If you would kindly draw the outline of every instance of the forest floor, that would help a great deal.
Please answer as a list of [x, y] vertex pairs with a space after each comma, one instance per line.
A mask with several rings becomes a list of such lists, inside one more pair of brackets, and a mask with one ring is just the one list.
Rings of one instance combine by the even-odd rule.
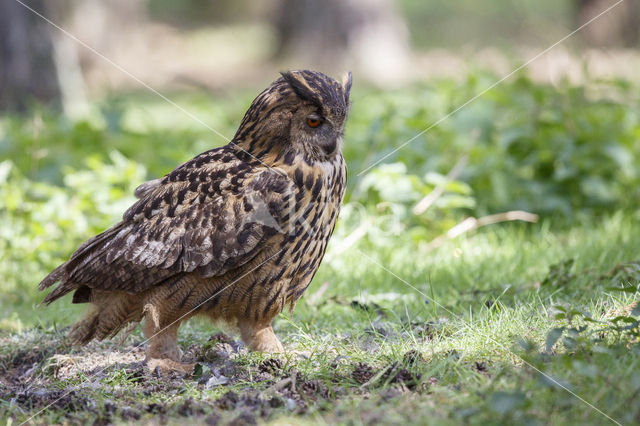
[[630, 424], [640, 422], [640, 310], [637, 306], [640, 277], [640, 226], [635, 213], [622, 213], [565, 227], [545, 221], [539, 224], [509, 224], [485, 228], [476, 233], [449, 242], [428, 256], [410, 252], [401, 242], [375, 253], [347, 252], [340, 259], [350, 268], [323, 268], [293, 315], [280, 315], [273, 326], [289, 352], [277, 356], [250, 352], [235, 338], [214, 329], [205, 320], [195, 319], [182, 326], [179, 339], [184, 359], [198, 363], [195, 375], [162, 377], [145, 367], [142, 335], [137, 329], [123, 342], [114, 340], [77, 347], [68, 345], [64, 336], [69, 323], [49, 325], [25, 324], [20, 329], [0, 331], [0, 417], [8, 424], [115, 424], [135, 422], [146, 424], [257, 424], [373, 423], [484, 424]]

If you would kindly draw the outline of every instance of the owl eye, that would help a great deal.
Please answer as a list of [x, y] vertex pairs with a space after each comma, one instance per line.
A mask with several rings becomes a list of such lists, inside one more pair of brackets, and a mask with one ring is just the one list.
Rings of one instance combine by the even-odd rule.
[[306, 123], [309, 127], [313, 128], [317, 128], [322, 122], [322, 121], [319, 117], [315, 116], [309, 116], [306, 121]]

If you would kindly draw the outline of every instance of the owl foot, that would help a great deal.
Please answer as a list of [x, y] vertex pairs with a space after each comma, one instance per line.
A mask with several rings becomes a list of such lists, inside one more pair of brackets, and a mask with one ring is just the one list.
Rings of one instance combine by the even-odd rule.
[[171, 325], [162, 328], [156, 319], [151, 316], [145, 319], [145, 325], [143, 331], [148, 343], [146, 353], [147, 365], [152, 372], [156, 372], [162, 376], [170, 375], [176, 373], [184, 375], [192, 375], [195, 364], [181, 363], [181, 352], [177, 343], [177, 335], [180, 322], [175, 320]]
[[284, 348], [274, 333], [271, 326], [263, 327], [252, 325], [244, 324], [240, 326], [240, 332], [243, 342], [247, 345], [250, 350], [254, 351], [272, 353], [284, 353]]
[[169, 358], [149, 358], [147, 361], [147, 365], [149, 370], [161, 376], [169, 376], [175, 373], [182, 375], [189, 375], [193, 374], [195, 364], [191, 363], [184, 363], [173, 360]]

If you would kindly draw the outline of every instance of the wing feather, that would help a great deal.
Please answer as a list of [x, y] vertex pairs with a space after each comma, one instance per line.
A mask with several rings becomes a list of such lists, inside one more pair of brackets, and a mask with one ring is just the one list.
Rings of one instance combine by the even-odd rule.
[[140, 186], [135, 194], [141, 198], [123, 216], [123, 221], [112, 228], [86, 242], [63, 264], [42, 281], [41, 289], [61, 280], [61, 285], [45, 299], [47, 303], [81, 286], [105, 290], [122, 290], [137, 293], [164, 282], [173, 275], [196, 271], [205, 277], [220, 275], [249, 261], [266, 246], [270, 238], [285, 227], [287, 203], [286, 192], [294, 190], [289, 179], [283, 173], [270, 169], [252, 167], [224, 151], [225, 147], [202, 154], [184, 164], [160, 180], [156, 179]]

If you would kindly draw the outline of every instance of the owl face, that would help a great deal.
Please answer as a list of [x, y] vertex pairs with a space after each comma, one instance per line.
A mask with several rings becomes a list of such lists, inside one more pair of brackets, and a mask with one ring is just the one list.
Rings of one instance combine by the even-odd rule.
[[291, 127], [291, 139], [298, 148], [309, 152], [318, 158], [330, 157], [336, 154], [341, 146], [348, 109], [351, 84], [351, 74], [349, 73], [342, 84], [318, 72], [304, 71], [294, 71], [287, 73], [283, 73], [283, 78], [300, 100], [297, 106], [292, 110]]
[[247, 112], [233, 141], [259, 158], [281, 158], [288, 154], [303, 154], [308, 161], [329, 161], [340, 152], [349, 105], [349, 98], [351, 86], [350, 72], [341, 83], [321, 73], [307, 70], [282, 73], [282, 77], [275, 81], [255, 99]]
[[314, 105], [303, 105], [292, 112], [290, 131], [290, 140], [297, 150], [301, 150], [309, 153], [318, 158], [326, 157], [330, 157], [336, 154], [341, 146], [344, 130], [344, 120], [337, 120], [330, 116], [327, 116], [322, 109], [318, 108]]

